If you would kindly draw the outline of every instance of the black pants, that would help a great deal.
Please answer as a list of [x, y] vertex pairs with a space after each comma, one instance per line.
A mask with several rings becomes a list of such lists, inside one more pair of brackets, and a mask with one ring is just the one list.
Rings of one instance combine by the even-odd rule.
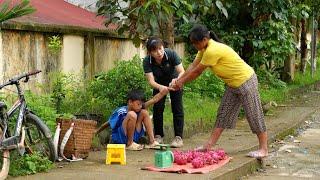
[[[181, 137], [183, 136], [184, 118], [183, 105], [182, 98], [183, 92], [184, 91], [181, 90], [177, 91], [170, 91], [171, 107], [171, 108], [173, 115], [173, 120], [174, 130], [175, 136], [179, 136]], [[165, 95], [162, 99], [153, 106], [153, 117], [154, 129], [155, 135], [159, 135], [162, 137], [164, 136], [163, 127], [163, 112], [164, 112], [166, 96]], [[153, 91], [153, 95], [157, 94], [159, 91], [155, 89]]]

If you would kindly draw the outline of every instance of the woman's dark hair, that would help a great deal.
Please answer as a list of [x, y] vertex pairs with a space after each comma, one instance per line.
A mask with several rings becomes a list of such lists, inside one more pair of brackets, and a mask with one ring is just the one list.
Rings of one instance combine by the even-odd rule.
[[202, 25], [195, 25], [191, 30], [189, 34], [189, 39], [194, 42], [194, 41], [197, 42], [203, 40], [205, 38], [211, 39], [210, 38], [218, 42], [222, 42], [213, 31], [209, 31], [206, 26]]
[[140, 89], [133, 89], [135, 90], [130, 90], [132, 91], [128, 92], [127, 97], [127, 101], [131, 100], [132, 101], [139, 100], [143, 102], [145, 101], [144, 92]]
[[148, 52], [155, 50], [160, 47], [165, 45], [163, 41], [160, 38], [156, 37], [150, 37], [146, 42], [146, 47]]

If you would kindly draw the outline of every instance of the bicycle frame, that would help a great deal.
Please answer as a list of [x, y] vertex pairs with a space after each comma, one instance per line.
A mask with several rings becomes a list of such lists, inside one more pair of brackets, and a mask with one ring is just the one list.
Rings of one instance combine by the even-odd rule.
[[[7, 149], [9, 150], [19, 148], [23, 148], [24, 146], [24, 142], [25, 132], [23, 128], [22, 130], [22, 125], [25, 112], [26, 108], [26, 102], [22, 99], [19, 98], [19, 100], [17, 100], [7, 113], [7, 115], [6, 117], [3, 121], [4, 125], [3, 130], [1, 145], [0, 149]], [[8, 130], [8, 123], [9, 117], [13, 116], [11, 115], [20, 107], [19, 113], [16, 124], [15, 129], [14, 135], [7, 138], [6, 139], [6, 135]]]
[[[26, 111], [26, 104], [23, 92], [20, 86], [20, 83], [17, 81], [14, 85], [16, 86], [18, 93], [18, 99], [6, 113], [6, 117], [3, 121], [4, 125], [3, 129], [3, 133], [1, 139], [1, 145], [0, 149], [10, 149], [8, 150], [19, 148], [23, 148], [24, 146], [24, 142], [25, 132], [23, 128], [22, 130], [22, 125]], [[8, 133], [8, 123], [9, 119], [19, 108], [19, 112], [15, 127], [15, 130], [13, 136], [11, 136]], [[11, 137], [6, 138], [6, 134], [7, 135]], [[23, 133], [22, 135], [20, 134]]]
[[25, 103], [24, 99], [21, 99], [17, 100], [7, 113], [7, 117], [11, 117], [13, 113], [15, 113], [18, 108], [20, 107], [19, 114], [17, 120], [15, 129], [14, 134], [14, 136], [18, 136], [20, 135], [23, 119], [25, 113], [26, 107], [26, 101]]

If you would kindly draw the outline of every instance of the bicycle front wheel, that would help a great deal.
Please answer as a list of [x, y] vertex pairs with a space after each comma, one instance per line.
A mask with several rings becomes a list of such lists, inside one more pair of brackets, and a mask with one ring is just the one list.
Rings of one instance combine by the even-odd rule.
[[36, 152], [43, 156], [44, 157], [48, 157], [48, 159], [54, 162], [56, 159], [55, 151], [53, 143], [52, 136], [51, 132], [47, 126], [40, 118], [35, 115], [31, 113], [27, 113], [29, 114], [26, 114], [26, 120], [24, 126], [25, 126], [26, 134], [25, 141], [26, 151], [30, 153], [32, 153]]

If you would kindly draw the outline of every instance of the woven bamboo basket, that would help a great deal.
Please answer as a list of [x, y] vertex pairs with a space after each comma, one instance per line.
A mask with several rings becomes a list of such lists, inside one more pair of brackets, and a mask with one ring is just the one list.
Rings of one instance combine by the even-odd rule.
[[84, 158], [88, 157], [90, 149], [94, 135], [97, 123], [97, 122], [93, 120], [77, 119], [68, 119], [58, 118], [57, 121], [60, 125], [61, 129], [59, 141], [59, 145], [60, 145], [63, 138], [68, 129], [70, 128], [72, 123], [74, 123], [74, 127], [72, 132], [65, 146], [64, 150], [64, 154], [67, 158], [71, 158], [73, 154], [76, 158]]

